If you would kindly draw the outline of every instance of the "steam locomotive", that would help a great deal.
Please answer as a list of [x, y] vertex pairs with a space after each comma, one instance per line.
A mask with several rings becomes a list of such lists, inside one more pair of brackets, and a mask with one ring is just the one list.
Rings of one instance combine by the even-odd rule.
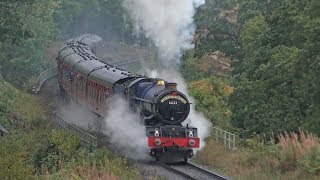
[[58, 70], [58, 78], [60, 89], [78, 103], [84, 105], [96, 113], [102, 116], [106, 116], [108, 107], [112, 96], [117, 95], [126, 99], [129, 103], [131, 109], [139, 113], [146, 127], [146, 136], [148, 140], [149, 154], [157, 160], [164, 161], [177, 161], [181, 160], [185, 162], [193, 156], [193, 149], [199, 148], [199, 139], [197, 133], [197, 128], [189, 126], [184, 127], [181, 123], [187, 118], [190, 110], [190, 104], [186, 96], [177, 90], [177, 84], [164, 81], [163, 79], [151, 78], [137, 74], [133, 74], [120, 68], [112, 66], [112, 65], [101, 61], [97, 58], [96, 53], [103, 45], [103, 41], [101, 37], [91, 34], [85, 34], [67, 41], [59, 53], [57, 58]]

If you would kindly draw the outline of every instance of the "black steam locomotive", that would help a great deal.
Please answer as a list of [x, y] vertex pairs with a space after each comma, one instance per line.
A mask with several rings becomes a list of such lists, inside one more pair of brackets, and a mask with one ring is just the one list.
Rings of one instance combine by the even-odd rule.
[[186, 161], [193, 156], [193, 148], [199, 148], [199, 139], [197, 136], [197, 129], [189, 126], [184, 127], [180, 124], [188, 117], [190, 109], [190, 104], [186, 96], [177, 90], [176, 83], [167, 82], [162, 79], [150, 78], [137, 74], [133, 74], [122, 69], [100, 61], [95, 54], [103, 45], [103, 39], [97, 35], [85, 34], [67, 41], [57, 57], [59, 86], [61, 90], [66, 93], [76, 101], [88, 107], [89, 109], [102, 116], [106, 116], [108, 107], [108, 100], [115, 94], [124, 98], [128, 101], [132, 110], [138, 112], [143, 120], [146, 127], [146, 135], [148, 139], [148, 145], [150, 149], [150, 155], [158, 160], [166, 161], [168, 160], [172, 161], [173, 159]]

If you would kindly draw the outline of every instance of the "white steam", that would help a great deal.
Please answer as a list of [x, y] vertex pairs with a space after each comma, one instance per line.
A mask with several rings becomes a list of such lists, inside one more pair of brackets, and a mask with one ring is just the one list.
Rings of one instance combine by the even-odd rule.
[[162, 64], [167, 67], [171, 64], [179, 63], [179, 60], [183, 51], [195, 47], [192, 43], [195, 27], [193, 22], [193, 18], [196, 8], [205, 3], [205, 0], [124, 0], [123, 5], [126, 8], [134, 22], [137, 32], [142, 31], [147, 37], [152, 39], [155, 44], [158, 48]]
[[129, 109], [129, 104], [125, 100], [120, 97], [115, 96], [111, 98], [107, 104], [109, 105], [108, 114], [105, 120], [106, 122], [105, 129], [104, 133], [109, 137], [109, 142], [117, 149], [123, 153], [131, 158], [136, 159], [143, 159], [146, 157], [147, 147], [147, 140], [145, 132], [145, 126], [141, 123], [138, 115], [133, 112]]

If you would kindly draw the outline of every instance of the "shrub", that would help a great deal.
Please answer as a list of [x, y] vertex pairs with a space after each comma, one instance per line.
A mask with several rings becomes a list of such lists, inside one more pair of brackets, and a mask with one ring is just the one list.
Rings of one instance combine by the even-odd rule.
[[51, 140], [54, 145], [58, 147], [59, 150], [63, 152], [63, 154], [68, 155], [66, 156], [70, 158], [73, 157], [76, 153], [76, 152], [80, 147], [80, 142], [78, 137], [74, 135], [69, 135], [65, 132], [60, 130], [56, 131], [53, 131], [52, 133]]
[[0, 179], [24, 179], [28, 177], [32, 176], [34, 170], [33, 166], [29, 163], [29, 151], [27, 147], [27, 143], [28, 143], [25, 137], [21, 134], [16, 134], [18, 135], [12, 135], [4, 137], [0, 139]]
[[299, 164], [302, 169], [308, 173], [312, 175], [320, 175], [320, 148], [318, 147], [312, 147], [309, 152], [299, 161]]

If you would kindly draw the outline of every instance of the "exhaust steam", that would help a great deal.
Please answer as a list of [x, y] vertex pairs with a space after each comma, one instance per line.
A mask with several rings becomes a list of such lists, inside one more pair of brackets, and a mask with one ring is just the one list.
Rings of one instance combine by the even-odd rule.
[[192, 43], [195, 27], [193, 18], [196, 8], [205, 3], [205, 0], [154, 0], [156, 1], [148, 0], [123, 0], [123, 7], [127, 10], [135, 25], [135, 29], [137, 33], [143, 32], [146, 36], [146, 37], [152, 39], [155, 44], [158, 48], [161, 61], [161, 64], [166, 67], [172, 64], [180, 63], [180, 59], [183, 51], [195, 47]]
[[128, 102], [120, 97], [115, 96], [111, 98], [107, 104], [109, 105], [107, 118], [106, 116], [105, 121], [105, 125], [104, 132], [109, 138], [109, 143], [117, 150], [124, 154], [133, 159], [145, 159], [147, 156], [146, 151], [147, 153], [147, 140], [145, 132], [145, 127], [142, 123], [138, 115], [130, 110]]

